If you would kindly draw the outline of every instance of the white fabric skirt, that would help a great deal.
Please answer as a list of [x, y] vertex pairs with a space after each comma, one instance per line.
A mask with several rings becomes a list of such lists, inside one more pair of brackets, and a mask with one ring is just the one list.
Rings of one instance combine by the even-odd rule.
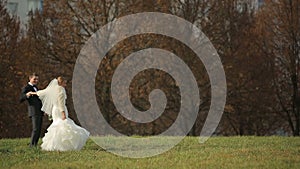
[[53, 116], [53, 122], [49, 127], [46, 134], [45, 135], [42, 140], [42, 144], [41, 146], [42, 150], [51, 151], [61, 151], [76, 150], [80, 150], [85, 144], [88, 138], [90, 133], [85, 129], [75, 124], [74, 121], [67, 116], [67, 111], [66, 109], [66, 114], [67, 118], [64, 120], [61, 119], [62, 114], [61, 116], [59, 113], [55, 107], [54, 108], [55, 110], [52, 112]]

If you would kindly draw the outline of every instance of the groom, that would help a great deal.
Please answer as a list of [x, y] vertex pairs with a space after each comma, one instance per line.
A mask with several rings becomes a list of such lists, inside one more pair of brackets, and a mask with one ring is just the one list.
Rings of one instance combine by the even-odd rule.
[[20, 98], [20, 102], [27, 100], [28, 104], [28, 114], [31, 119], [32, 123], [32, 131], [31, 138], [30, 147], [35, 147], [37, 146], [41, 131], [43, 117], [43, 113], [41, 110], [42, 106], [42, 102], [41, 101], [38, 97], [37, 95], [30, 95], [29, 91], [30, 92], [34, 92], [38, 91], [37, 85], [38, 83], [39, 78], [37, 74], [34, 73], [29, 76], [29, 81], [27, 85], [22, 89], [22, 92]]

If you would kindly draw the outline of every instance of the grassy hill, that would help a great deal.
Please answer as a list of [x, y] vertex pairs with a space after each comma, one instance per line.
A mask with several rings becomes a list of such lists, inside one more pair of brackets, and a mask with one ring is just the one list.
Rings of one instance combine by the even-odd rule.
[[1, 158], [0, 168], [77, 168], [160, 168], [164, 169], [171, 168], [256, 168], [300, 168], [300, 137], [213, 137], [203, 144], [198, 144], [198, 138], [194, 137], [186, 137], [182, 142], [169, 151], [160, 155], [148, 158], [134, 159], [121, 157], [107, 152], [97, 145], [92, 140], [88, 140], [87, 144], [82, 151], [56, 152], [49, 152], [43, 151], [39, 148], [35, 149], [29, 149], [27, 145], [30, 139], [0, 139], [0, 160]]

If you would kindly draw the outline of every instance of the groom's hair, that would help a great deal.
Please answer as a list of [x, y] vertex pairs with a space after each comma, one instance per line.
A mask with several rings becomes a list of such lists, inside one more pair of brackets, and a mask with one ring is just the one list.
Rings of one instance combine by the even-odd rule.
[[39, 76], [37, 75], [39, 74], [33, 73], [29, 75], [29, 79], [30, 79], [35, 76]]

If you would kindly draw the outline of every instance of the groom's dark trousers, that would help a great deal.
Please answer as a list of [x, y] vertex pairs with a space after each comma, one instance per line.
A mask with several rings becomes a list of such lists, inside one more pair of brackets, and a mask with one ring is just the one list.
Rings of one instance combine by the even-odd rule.
[[33, 146], [37, 146], [38, 142], [41, 132], [42, 123], [43, 117], [43, 112], [41, 111], [42, 105], [42, 103], [40, 99], [35, 95], [28, 97], [25, 94], [31, 91], [33, 92], [37, 91], [33, 88], [35, 87], [38, 90], [36, 86], [32, 86], [29, 84], [22, 89], [22, 90], [20, 98], [20, 102], [27, 100], [28, 104], [28, 115], [31, 119], [32, 123], [32, 129], [30, 146], [33, 147]]

